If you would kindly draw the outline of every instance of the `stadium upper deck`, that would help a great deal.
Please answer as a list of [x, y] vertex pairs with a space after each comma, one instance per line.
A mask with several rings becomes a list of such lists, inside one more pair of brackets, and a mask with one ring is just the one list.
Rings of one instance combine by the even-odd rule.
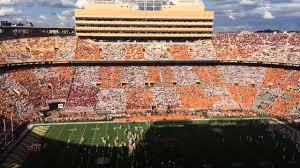
[[81, 37], [85, 36], [94, 37], [141, 38], [208, 38], [212, 37], [214, 12], [210, 11], [205, 11], [203, 6], [191, 2], [189, 3], [180, 3], [177, 5], [171, 5], [163, 4], [159, 1], [154, 0], [152, 1], [146, 2], [154, 5], [151, 7], [143, 7], [147, 10], [140, 10], [139, 2], [122, 4], [102, 4], [96, 3], [87, 5], [84, 9], [78, 9], [75, 11], [76, 25], [76, 35]]
[[182, 43], [168, 42], [96, 42], [90, 39], [82, 39], [74, 36], [60, 37], [38, 37], [14, 39], [2, 39], [0, 42], [0, 61], [1, 65], [15, 63], [56, 61], [60, 62], [83, 61], [186, 61], [217, 60], [250, 61], [268, 63], [274, 62], [275, 63], [300, 64], [300, 33], [217, 33], [210, 39], [200, 40], [193, 42], [186, 42]]

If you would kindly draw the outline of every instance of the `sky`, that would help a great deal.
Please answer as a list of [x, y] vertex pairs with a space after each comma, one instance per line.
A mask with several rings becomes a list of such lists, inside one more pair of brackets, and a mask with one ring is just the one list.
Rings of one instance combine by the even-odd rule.
[[[300, 0], [198, 0], [200, 4], [204, 2], [206, 10], [214, 10], [215, 14], [214, 31], [220, 32], [237, 31], [253, 31], [269, 29], [274, 29], [284, 31], [300, 31]], [[31, 22], [36, 26], [49, 26], [70, 27], [74, 26], [74, 8], [82, 8], [90, 0], [0, 0], [0, 20], [5, 20], [18, 22], [20, 21]]]

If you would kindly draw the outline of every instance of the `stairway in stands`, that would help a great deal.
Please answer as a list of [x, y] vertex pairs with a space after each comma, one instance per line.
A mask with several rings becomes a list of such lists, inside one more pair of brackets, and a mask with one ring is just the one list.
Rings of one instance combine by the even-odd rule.
[[27, 146], [40, 143], [40, 142], [42, 138], [47, 132], [49, 130], [49, 126], [34, 126], [30, 132], [25, 137], [13, 150], [7, 157], [2, 165], [5, 167], [19, 167], [22, 162], [26, 159], [26, 157], [29, 153], [28, 149], [27, 151]]

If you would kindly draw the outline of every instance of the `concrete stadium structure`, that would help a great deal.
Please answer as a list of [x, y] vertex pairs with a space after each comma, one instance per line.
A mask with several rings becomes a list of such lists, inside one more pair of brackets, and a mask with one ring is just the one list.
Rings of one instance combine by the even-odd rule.
[[87, 5], [84, 9], [79, 9], [75, 10], [76, 28], [76, 35], [80, 37], [107, 37], [130, 38], [134, 37], [149, 38], [210, 38], [212, 37], [213, 27], [214, 12], [210, 11], [206, 11], [202, 5], [191, 2], [180, 2], [176, 5], [164, 5], [159, 1], [148, 1], [149, 4], [157, 4], [157, 8], [152, 6], [152, 8], [144, 7], [147, 9], [145, 10], [139, 10], [139, 7], [133, 4], [140, 4], [139, 0], [132, 3], [123, 3], [119, 4], [113, 3], [96, 3]]

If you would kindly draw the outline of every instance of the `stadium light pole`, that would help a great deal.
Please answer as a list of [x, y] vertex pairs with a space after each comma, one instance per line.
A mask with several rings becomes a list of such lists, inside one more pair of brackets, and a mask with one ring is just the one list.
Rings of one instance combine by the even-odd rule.
[[7, 141], [6, 128], [5, 118], [3, 118], [3, 124], [4, 138], [4, 143], [6, 146]]
[[13, 141], [14, 139], [14, 128], [12, 116], [12, 111], [10, 114], [11, 124], [12, 138]]
[[[18, 113], [20, 113], [17, 107], [17, 102], [20, 98], [20, 93], [15, 93], [17, 92], [13, 90], [14, 95], [13, 97], [17, 99], [14, 103], [14, 104], [11, 105], [13, 106], [15, 113], [16, 111], [17, 119], [21, 118], [20, 117], [20, 114]], [[13, 115], [13, 111], [11, 111], [10, 114], [10, 120], [12, 136], [12, 140], [14, 140], [14, 130]]]
[[17, 108], [17, 101], [21, 99], [20, 98], [21, 94], [18, 92], [17, 94], [16, 91], [12, 90], [13, 94], [13, 98], [17, 100], [13, 103], [15, 104], [12, 104], [13, 107], [16, 113], [18, 120], [20, 118], [20, 114], [18, 113], [20, 113], [18, 109]]

